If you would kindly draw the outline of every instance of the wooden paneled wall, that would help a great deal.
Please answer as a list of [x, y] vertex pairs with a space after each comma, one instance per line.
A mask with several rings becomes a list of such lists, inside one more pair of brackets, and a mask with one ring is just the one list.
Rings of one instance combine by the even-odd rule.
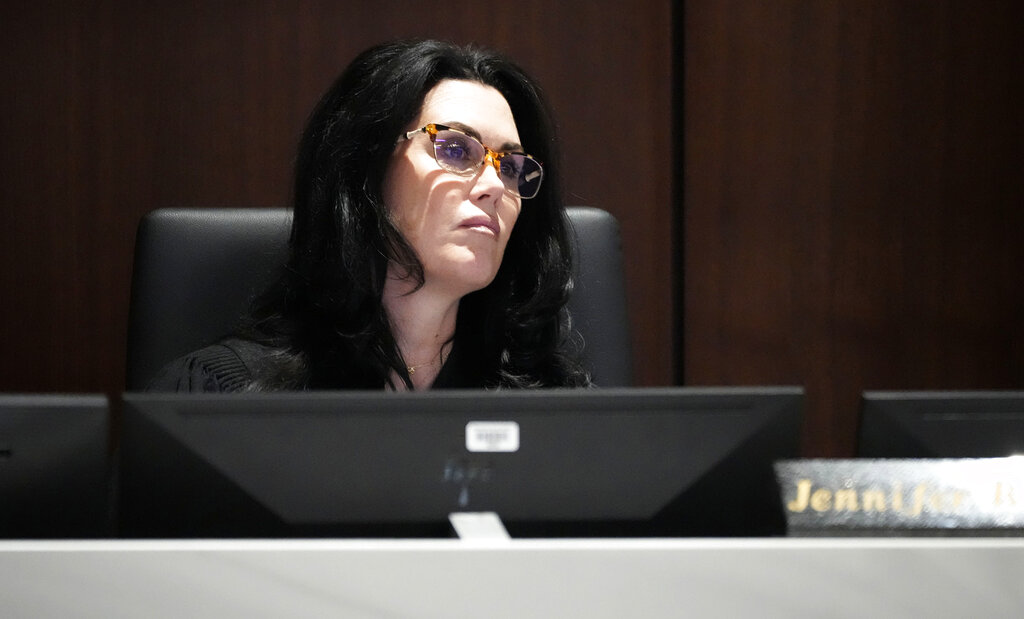
[[853, 452], [860, 391], [867, 389], [945, 389], [1024, 388], [1024, 141], [1022, 137], [1024, 5], [1013, 1], [781, 0], [755, 1], [686, 1], [683, 16], [685, 135], [683, 203], [685, 211], [683, 369], [686, 384], [802, 384], [808, 393], [805, 445], [808, 455], [848, 455]]
[[671, 6], [669, 0], [642, 1], [623, 12], [585, 1], [445, 4], [381, 1], [125, 2], [43, 2], [6, 2], [0, 10], [0, 208], [0, 295], [0, 391], [97, 391], [115, 394], [123, 390], [126, 317], [135, 226], [142, 213], [165, 206], [271, 206], [288, 204], [291, 161], [303, 122], [322, 92], [355, 54], [374, 43], [399, 37], [424, 36], [485, 44], [510, 53], [545, 87], [560, 122], [565, 157], [563, 178], [570, 203], [600, 206], [619, 216], [623, 227], [635, 338], [637, 378], [642, 384], [664, 384], [673, 380], [672, 315], [671, 161], [664, 155], [671, 148]]

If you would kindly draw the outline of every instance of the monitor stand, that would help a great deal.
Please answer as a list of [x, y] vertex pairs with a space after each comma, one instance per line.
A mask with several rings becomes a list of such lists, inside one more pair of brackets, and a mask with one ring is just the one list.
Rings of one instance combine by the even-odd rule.
[[494, 512], [460, 512], [449, 514], [449, 521], [459, 539], [466, 541], [483, 541], [488, 542], [507, 541], [511, 539], [499, 516]]

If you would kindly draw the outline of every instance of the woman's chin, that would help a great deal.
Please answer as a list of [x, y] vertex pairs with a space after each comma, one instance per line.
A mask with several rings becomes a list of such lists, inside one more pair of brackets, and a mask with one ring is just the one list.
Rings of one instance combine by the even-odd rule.
[[436, 270], [426, 276], [430, 283], [439, 283], [444, 282], [447, 288], [466, 294], [482, 289], [492, 282], [500, 265], [491, 260], [471, 260], [447, 264], [443, 270]]

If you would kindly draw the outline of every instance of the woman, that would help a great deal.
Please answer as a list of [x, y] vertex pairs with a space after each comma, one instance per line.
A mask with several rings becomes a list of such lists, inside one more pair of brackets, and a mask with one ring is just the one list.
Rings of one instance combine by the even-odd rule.
[[392, 389], [586, 386], [590, 379], [574, 360], [566, 301], [572, 283], [569, 233], [556, 176], [553, 124], [536, 86], [518, 67], [492, 52], [435, 41], [407, 41], [376, 46], [357, 57], [319, 102], [300, 141], [294, 188], [294, 219], [286, 275], [263, 296], [239, 335], [175, 361], [150, 387], [154, 390], [213, 391], [327, 389]]

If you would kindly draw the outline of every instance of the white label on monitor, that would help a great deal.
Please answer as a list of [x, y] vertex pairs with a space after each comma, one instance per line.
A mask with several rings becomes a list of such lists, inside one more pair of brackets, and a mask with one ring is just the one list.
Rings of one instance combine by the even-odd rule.
[[469, 452], [518, 452], [520, 442], [519, 437], [519, 426], [517, 422], [487, 421], [474, 421], [466, 424], [466, 447]]

